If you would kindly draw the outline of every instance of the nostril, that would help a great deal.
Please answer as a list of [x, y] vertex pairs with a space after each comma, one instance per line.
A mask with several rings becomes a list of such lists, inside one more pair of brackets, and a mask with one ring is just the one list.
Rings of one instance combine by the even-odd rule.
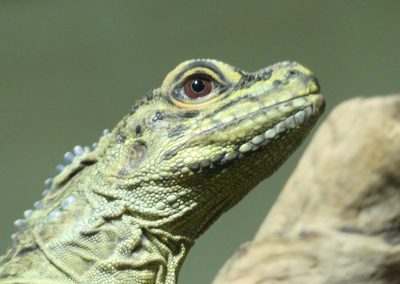
[[296, 76], [299, 75], [299, 71], [295, 69], [292, 69], [288, 70], [287, 76], [290, 77]]
[[315, 76], [310, 76], [310, 80], [313, 81], [313, 82], [317, 88], [317, 91], [315, 92], [319, 92], [321, 91], [321, 87], [319, 83], [319, 82]]

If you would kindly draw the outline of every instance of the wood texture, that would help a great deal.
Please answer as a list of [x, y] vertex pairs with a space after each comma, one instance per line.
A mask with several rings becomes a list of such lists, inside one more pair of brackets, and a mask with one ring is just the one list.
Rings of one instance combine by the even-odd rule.
[[352, 99], [336, 107], [319, 129], [277, 201], [252, 241], [242, 246], [224, 266], [216, 277], [214, 284], [259, 283], [277, 284], [286, 283], [362, 283], [373, 284], [400, 283], [400, 94], [384, 97]]

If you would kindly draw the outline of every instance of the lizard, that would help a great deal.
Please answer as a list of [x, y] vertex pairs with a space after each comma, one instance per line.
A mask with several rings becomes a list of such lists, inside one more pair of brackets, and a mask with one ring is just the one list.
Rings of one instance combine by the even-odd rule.
[[325, 103], [316, 77], [305, 67], [295, 62], [284, 61], [250, 73], [217, 60], [197, 59], [182, 62], [166, 76], [160, 87], [145, 94], [111, 132], [106, 129], [98, 142], [89, 147], [77, 146], [65, 155], [66, 164], [57, 165], [59, 173], [53, 178], [46, 180], [42, 199], [33, 204], [35, 209], [24, 211], [25, 218], [15, 221], [18, 232], [12, 235], [13, 245], [0, 259], [0, 284], [47, 283], [176, 283], [181, 266], [195, 240], [222, 214], [238, 202], [261, 181], [275, 172], [300, 144], [323, 112]]

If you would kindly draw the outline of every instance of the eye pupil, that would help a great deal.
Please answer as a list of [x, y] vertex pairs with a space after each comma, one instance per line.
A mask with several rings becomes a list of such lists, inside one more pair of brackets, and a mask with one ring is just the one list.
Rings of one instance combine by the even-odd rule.
[[194, 79], [191, 84], [191, 88], [193, 92], [198, 93], [200, 93], [204, 91], [206, 87], [205, 82], [203, 80], [199, 79]]

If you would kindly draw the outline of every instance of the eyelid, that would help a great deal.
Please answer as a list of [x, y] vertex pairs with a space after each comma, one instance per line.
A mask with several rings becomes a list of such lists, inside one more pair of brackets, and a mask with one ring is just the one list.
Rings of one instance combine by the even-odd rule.
[[183, 85], [186, 81], [194, 77], [204, 77], [209, 79], [215, 83], [218, 84], [223, 85], [223, 81], [216, 71], [203, 67], [199, 67], [201, 68], [197, 68], [190, 70], [186, 71], [182, 76], [180, 80], [176, 83], [175, 87], [178, 87], [179, 85]]
[[213, 81], [215, 81], [215, 78], [206, 73], [198, 72], [200, 73], [195, 73], [190, 75], [185, 78], [182, 82], [185, 82], [191, 79], [199, 77], [201, 78], [205, 78], [209, 79]]

